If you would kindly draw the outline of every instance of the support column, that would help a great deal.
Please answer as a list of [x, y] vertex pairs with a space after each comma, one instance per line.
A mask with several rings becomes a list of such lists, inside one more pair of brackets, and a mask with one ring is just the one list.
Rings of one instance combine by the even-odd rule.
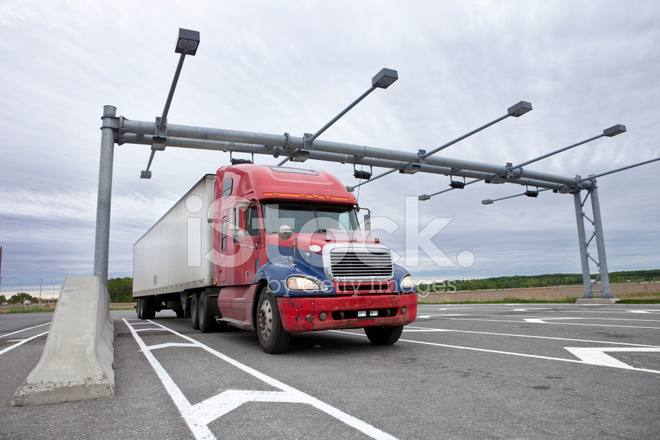
[[578, 234], [578, 239], [580, 252], [584, 293], [583, 299], [589, 299], [593, 298], [592, 284], [588, 259], [589, 258], [588, 253], [584, 223], [584, 215], [581, 197], [582, 192], [580, 191], [573, 194], [575, 209]]
[[111, 203], [112, 177], [113, 169], [113, 160], [115, 137], [115, 132], [118, 128], [118, 121], [116, 115], [116, 107], [107, 105], [104, 107], [102, 119], [103, 123], [101, 128], [102, 132], [100, 159], [97, 209], [94, 266], [94, 275], [100, 278], [103, 286], [107, 286], [108, 270], [109, 246]]
[[612, 298], [609, 281], [608, 269], [607, 265], [601, 214], [596, 181], [592, 179], [593, 185], [590, 190], [594, 228], [598, 255], [598, 264], [601, 283], [601, 298]]

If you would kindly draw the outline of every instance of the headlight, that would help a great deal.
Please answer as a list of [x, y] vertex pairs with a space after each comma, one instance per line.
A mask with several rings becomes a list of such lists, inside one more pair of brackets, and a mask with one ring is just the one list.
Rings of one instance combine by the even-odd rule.
[[412, 275], [406, 275], [401, 279], [400, 286], [401, 290], [406, 289], [406, 290], [413, 289], [415, 286], [414, 282], [411, 276]]
[[327, 286], [326, 286], [320, 281], [314, 278], [294, 275], [290, 276], [286, 279], [286, 285], [289, 290], [302, 291], [323, 291], [327, 290]]

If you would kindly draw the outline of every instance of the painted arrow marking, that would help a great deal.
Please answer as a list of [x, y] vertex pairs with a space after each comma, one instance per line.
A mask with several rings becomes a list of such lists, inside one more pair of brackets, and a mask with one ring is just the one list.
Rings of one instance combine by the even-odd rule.
[[[660, 353], [660, 347], [647, 347], [649, 348], [639, 347], [632, 348], [626, 347], [591, 347], [587, 348], [569, 347], [564, 348], [580, 359], [585, 363], [594, 365], [612, 367], [625, 369], [640, 370], [639, 368], [633, 367], [605, 353], [607, 352]], [[648, 371], [652, 370], [644, 370]]]
[[549, 320], [569, 320], [582, 319], [584, 318], [570, 317], [550, 317], [548, 318], [525, 318], [524, 321], [531, 323], [540, 323], [547, 324]]
[[[223, 354], [196, 340], [151, 320], [142, 321], [155, 327], [134, 329], [135, 320], [128, 321], [124, 318], [124, 322], [131, 332], [140, 349], [149, 362], [196, 439], [201, 440], [212, 440], [216, 439], [208, 425], [229, 412], [249, 402], [293, 403], [310, 405], [374, 439], [394, 440], [396, 438], [367, 423], [305, 393], [262, 373]], [[153, 353], [158, 349], [177, 347], [204, 350], [231, 365], [279, 390], [277, 391], [241, 390], [228, 389], [200, 403], [192, 404]], [[172, 342], [153, 345], [147, 345], [139, 334], [150, 330], [166, 331], [188, 342]]]

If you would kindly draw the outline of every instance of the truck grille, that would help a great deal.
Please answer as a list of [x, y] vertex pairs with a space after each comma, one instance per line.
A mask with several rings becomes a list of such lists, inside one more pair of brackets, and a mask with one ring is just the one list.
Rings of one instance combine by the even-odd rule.
[[393, 275], [393, 266], [392, 257], [390, 249], [385, 246], [346, 245], [338, 244], [334, 246], [330, 245], [326, 245], [323, 251], [324, 265], [327, 277], [334, 281], [383, 281], [392, 279]]

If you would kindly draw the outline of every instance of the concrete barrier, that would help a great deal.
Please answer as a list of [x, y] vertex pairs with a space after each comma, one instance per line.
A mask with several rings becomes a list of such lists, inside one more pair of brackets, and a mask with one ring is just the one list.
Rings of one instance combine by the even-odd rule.
[[19, 406], [64, 402], [114, 396], [113, 350], [114, 324], [110, 316], [108, 291], [97, 276], [66, 277], [53, 318], [42, 356], [38, 364], [12, 396], [12, 405]]

